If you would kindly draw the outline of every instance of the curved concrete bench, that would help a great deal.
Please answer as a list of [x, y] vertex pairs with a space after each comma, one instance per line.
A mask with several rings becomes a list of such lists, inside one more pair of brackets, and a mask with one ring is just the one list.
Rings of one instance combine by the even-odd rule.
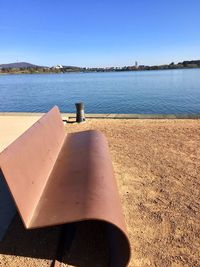
[[120, 267], [127, 265], [130, 257], [130, 248], [123, 217], [116, 182], [113, 175], [113, 169], [106, 139], [103, 134], [97, 131], [86, 131], [77, 133], [67, 134], [66, 135], [58, 107], [54, 107], [0, 154], [0, 166], [4, 177], [10, 190], [18, 210], [26, 228], [36, 228], [86, 220], [102, 221], [108, 225], [111, 252], [110, 261], [110, 266]]

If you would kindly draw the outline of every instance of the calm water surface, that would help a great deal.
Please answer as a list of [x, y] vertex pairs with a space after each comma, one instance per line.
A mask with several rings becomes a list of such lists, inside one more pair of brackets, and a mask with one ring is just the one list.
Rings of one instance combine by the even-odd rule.
[[130, 72], [108, 73], [88, 73], [56, 74], [10, 75], [0, 75], [0, 112], [10, 111], [19, 112], [47, 112], [53, 105], [58, 105], [62, 112], [75, 112], [75, 108], [74, 103], [80, 101], [85, 103], [87, 113], [134, 113], [153, 114], [157, 113], [168, 114], [183, 114], [187, 113], [194, 114], [200, 114], [200, 69], [186, 70], [147, 71]]

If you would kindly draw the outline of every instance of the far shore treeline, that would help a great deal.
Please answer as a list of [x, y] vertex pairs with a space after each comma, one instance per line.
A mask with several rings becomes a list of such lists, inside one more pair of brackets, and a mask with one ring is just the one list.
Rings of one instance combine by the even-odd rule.
[[7, 64], [0, 64], [0, 74], [23, 74], [44, 73], [60, 73], [81, 72], [112, 72], [129, 71], [158, 70], [177, 69], [196, 68], [200, 68], [200, 60], [189, 60], [191, 61], [186, 61], [180, 62], [176, 64], [173, 62], [169, 64], [161, 65], [148, 66], [144, 65], [137, 65], [137, 63], [133, 66], [116, 67], [94, 68], [79, 67], [73, 66], [57, 65], [52, 67], [40, 66], [39, 66], [24, 62], [20, 62]]

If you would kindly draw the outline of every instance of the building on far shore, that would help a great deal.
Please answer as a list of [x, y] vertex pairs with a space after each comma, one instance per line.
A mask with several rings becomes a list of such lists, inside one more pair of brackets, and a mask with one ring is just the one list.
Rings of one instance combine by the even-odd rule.
[[57, 69], [63, 69], [63, 66], [58, 64], [59, 65], [57, 65], [52, 68]]

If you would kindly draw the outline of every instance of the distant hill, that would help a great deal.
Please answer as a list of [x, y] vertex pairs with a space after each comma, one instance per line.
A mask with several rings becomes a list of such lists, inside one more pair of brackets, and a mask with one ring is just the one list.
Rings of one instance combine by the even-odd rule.
[[15, 68], [41, 68], [44, 66], [40, 66], [32, 64], [25, 62], [18, 62], [16, 63], [0, 64], [0, 68], [6, 68], [10, 69]]

